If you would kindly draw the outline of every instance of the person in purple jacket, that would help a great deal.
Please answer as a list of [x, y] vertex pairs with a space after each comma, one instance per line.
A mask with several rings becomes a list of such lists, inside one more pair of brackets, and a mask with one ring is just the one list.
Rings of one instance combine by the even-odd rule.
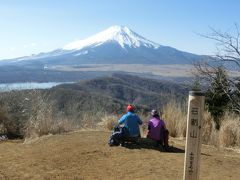
[[158, 112], [156, 110], [152, 110], [151, 113], [152, 118], [149, 120], [148, 125], [148, 129], [147, 138], [149, 138], [155, 141], [156, 142], [156, 146], [161, 145], [165, 146], [163, 147], [168, 147], [168, 135], [169, 133], [164, 122], [160, 117]]

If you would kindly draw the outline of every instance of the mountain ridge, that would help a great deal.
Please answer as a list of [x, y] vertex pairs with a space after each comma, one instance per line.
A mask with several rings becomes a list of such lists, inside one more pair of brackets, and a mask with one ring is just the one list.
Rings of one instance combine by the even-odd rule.
[[191, 64], [197, 61], [203, 60], [207, 57], [203, 55], [197, 55], [190, 53], [178, 50], [169, 46], [161, 45], [150, 40], [138, 34], [125, 26], [113, 26], [109, 28], [86, 39], [69, 43], [62, 48], [49, 52], [39, 54], [27, 57], [22, 57], [9, 60], [4, 62], [0, 62], [1, 65], [5, 63], [13, 65], [17, 64], [18, 65], [24, 66], [28, 65], [41, 64], [41, 67], [54, 65], [68, 65], [91, 64]]

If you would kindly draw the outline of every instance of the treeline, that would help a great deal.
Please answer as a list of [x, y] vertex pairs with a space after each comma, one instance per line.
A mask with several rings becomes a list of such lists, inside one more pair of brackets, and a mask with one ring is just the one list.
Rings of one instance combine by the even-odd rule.
[[[139, 113], [143, 114], [147, 114], [151, 108], [159, 109], [171, 99], [175, 99], [180, 102], [185, 102], [188, 89], [180, 85], [167, 82], [142, 78], [134, 76], [117, 74], [109, 77], [86, 80], [79, 83], [60, 85], [48, 90], [36, 90], [14, 91], [1, 93], [0, 97], [1, 111], [0, 123], [2, 128], [2, 132], [6, 132], [9, 136], [13, 137], [17, 136], [22, 137], [30, 133], [30, 130], [37, 126], [40, 129], [47, 129], [43, 127], [49, 125], [46, 123], [50, 123], [56, 128], [51, 131], [64, 131], [62, 125], [71, 124], [71, 126], [76, 128], [85, 126], [87, 124], [92, 127], [99, 122], [104, 114], [119, 115], [125, 112], [125, 107], [128, 102], [135, 105]], [[44, 134], [44, 130], [42, 130], [39, 134]]]

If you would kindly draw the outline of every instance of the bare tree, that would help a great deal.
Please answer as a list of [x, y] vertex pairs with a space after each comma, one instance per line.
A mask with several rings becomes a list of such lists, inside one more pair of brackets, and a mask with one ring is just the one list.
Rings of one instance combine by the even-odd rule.
[[223, 32], [219, 30], [213, 29], [215, 28], [210, 28], [212, 32], [207, 35], [200, 35], [206, 38], [214, 40], [216, 42], [216, 46], [218, 51], [216, 54], [216, 58], [221, 61], [228, 62], [235, 64], [238, 68], [239, 71], [240, 69], [240, 32], [237, 24], [234, 24], [234, 28], [226, 32]]
[[[230, 109], [235, 112], [240, 113], [240, 56], [240, 32], [237, 24], [234, 24], [234, 28], [230, 29], [229, 31], [225, 32], [211, 28], [211, 32], [207, 35], [200, 35], [206, 38], [213, 40], [216, 42], [217, 51], [216, 55], [212, 58], [215, 61], [207, 62], [202, 62], [194, 65], [197, 71], [197, 76], [206, 80], [211, 84], [216, 80], [217, 75], [219, 75], [219, 71], [224, 68], [228, 75], [227, 78], [228, 84], [223, 81], [218, 81], [216, 82], [221, 83], [224, 94], [225, 92], [230, 101]], [[234, 69], [238, 75], [234, 77], [230, 75], [230, 71]]]

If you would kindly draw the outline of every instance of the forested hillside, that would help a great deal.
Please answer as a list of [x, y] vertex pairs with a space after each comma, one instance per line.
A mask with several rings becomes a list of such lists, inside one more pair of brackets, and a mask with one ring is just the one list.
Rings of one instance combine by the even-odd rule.
[[[95, 124], [101, 121], [101, 117], [105, 114], [120, 115], [125, 112], [126, 104], [130, 103], [135, 105], [138, 113], [147, 114], [151, 108], [160, 109], [169, 101], [173, 99], [180, 102], [186, 101], [187, 88], [178, 84], [175, 84], [163, 81], [147, 79], [128, 75], [116, 74], [112, 76], [81, 81], [81, 82], [73, 84], [67, 84], [61, 85], [45, 90], [34, 90], [14, 91], [2, 93], [0, 94], [1, 116], [6, 119], [4, 124], [14, 137], [16, 134], [21, 136], [26, 133], [26, 126], [40, 120], [49, 121], [53, 123], [61, 121], [72, 123], [77, 126], [81, 126], [84, 124]], [[4, 122], [1, 120], [0, 125]]]

